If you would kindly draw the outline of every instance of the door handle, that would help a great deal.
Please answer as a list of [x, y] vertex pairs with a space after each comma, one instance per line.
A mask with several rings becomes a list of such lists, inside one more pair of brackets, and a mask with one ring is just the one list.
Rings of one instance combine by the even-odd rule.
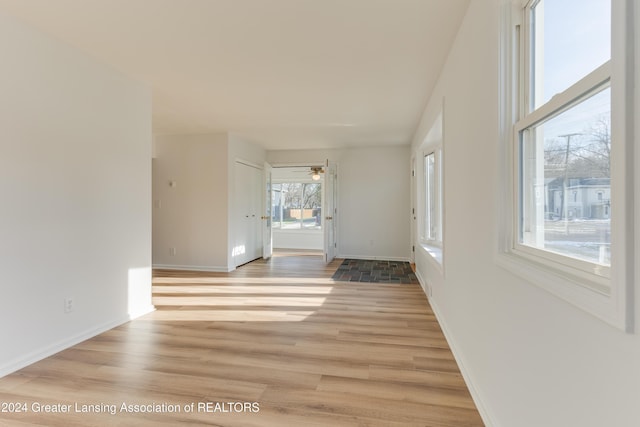
[[332, 216], [326, 216], [325, 219], [328, 220], [332, 220], [333, 219]]

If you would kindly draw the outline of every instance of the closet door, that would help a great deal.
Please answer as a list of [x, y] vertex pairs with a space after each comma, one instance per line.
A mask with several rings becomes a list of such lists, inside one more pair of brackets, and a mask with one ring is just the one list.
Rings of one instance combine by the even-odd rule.
[[235, 241], [233, 254], [236, 267], [262, 256], [262, 231], [261, 226], [262, 198], [262, 170], [236, 161], [235, 165], [234, 214], [234, 231]]

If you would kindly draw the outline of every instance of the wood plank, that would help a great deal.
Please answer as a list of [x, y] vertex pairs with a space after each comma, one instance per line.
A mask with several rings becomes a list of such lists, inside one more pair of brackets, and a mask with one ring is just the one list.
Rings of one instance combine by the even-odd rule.
[[302, 426], [414, 426], [471, 427], [483, 425], [451, 352], [422, 290], [419, 285], [336, 282], [330, 279], [341, 260], [326, 265], [318, 254], [276, 254], [271, 260], [252, 262], [230, 273], [154, 270], [153, 275], [153, 300], [158, 310], [0, 379], [0, 401], [51, 404], [131, 403], [165, 402], [178, 405], [203, 403], [258, 402], [260, 412], [129, 413], [20, 413], [0, 414], [0, 426], [62, 426], [147, 425]]
[[475, 408], [468, 391], [464, 389], [460, 390], [442, 388], [429, 385], [414, 383], [406, 383], [383, 381], [377, 381], [370, 379], [363, 380], [331, 376], [323, 376], [318, 387], [319, 391], [347, 393], [356, 396], [366, 396], [375, 397], [391, 401], [399, 400], [432, 405], [472, 409]]

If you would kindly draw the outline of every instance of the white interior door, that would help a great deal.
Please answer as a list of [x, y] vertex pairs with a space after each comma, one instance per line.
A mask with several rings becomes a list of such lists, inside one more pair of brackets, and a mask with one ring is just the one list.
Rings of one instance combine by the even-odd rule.
[[234, 246], [233, 255], [236, 267], [261, 257], [263, 252], [263, 236], [261, 216], [263, 200], [263, 170], [255, 166], [236, 161], [235, 168], [235, 183], [234, 198], [235, 202], [234, 213]]
[[273, 204], [272, 191], [272, 168], [269, 163], [265, 162], [263, 172], [264, 181], [263, 190], [264, 197], [263, 206], [262, 226], [263, 236], [263, 250], [262, 255], [264, 259], [268, 259], [272, 257], [273, 249], [272, 220], [272, 208]]
[[337, 227], [337, 206], [336, 202], [337, 198], [337, 169], [336, 164], [327, 160], [325, 164], [323, 202], [324, 200], [324, 255], [326, 263], [330, 263], [336, 257], [337, 243], [336, 235]]

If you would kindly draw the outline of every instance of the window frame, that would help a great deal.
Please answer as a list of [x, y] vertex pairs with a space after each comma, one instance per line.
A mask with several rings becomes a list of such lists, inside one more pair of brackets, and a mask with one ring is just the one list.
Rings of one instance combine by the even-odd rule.
[[[527, 9], [534, 1], [513, 0], [503, 2], [501, 47], [500, 88], [501, 176], [504, 183], [499, 203], [497, 264], [529, 282], [540, 287], [616, 327], [629, 332], [633, 330], [631, 290], [633, 285], [633, 239], [628, 230], [633, 230], [633, 161], [631, 156], [633, 143], [633, 94], [627, 88], [633, 87], [634, 55], [627, 36], [633, 21], [628, 12], [633, 9], [631, 0], [612, 1], [611, 59], [606, 63], [533, 111], [528, 111], [529, 106], [533, 107], [528, 93], [529, 75], [529, 56], [525, 46], [530, 30]], [[612, 134], [611, 177], [611, 199], [615, 199], [616, 209], [611, 211], [611, 266], [608, 274], [591, 269], [595, 264], [519, 244], [520, 166], [520, 135], [522, 131], [562, 113], [590, 96], [603, 85], [611, 84], [611, 130]]]
[[[445, 107], [443, 98], [441, 109], [433, 120], [417, 154], [422, 156], [422, 162], [418, 162], [418, 170], [421, 177], [418, 183], [418, 215], [419, 219], [418, 224], [419, 248], [429, 259], [440, 273], [444, 276], [444, 252], [445, 228], [446, 224], [444, 198], [446, 184], [445, 179], [445, 154], [444, 115]], [[436, 209], [438, 225], [435, 239], [428, 239], [426, 234], [427, 220], [426, 198], [427, 196], [426, 183], [427, 170], [424, 158], [434, 152], [436, 170], [434, 175], [437, 181], [435, 187], [437, 192], [435, 200], [439, 203]]]
[[[422, 227], [422, 242], [427, 245], [434, 246], [442, 248], [442, 191], [442, 148], [438, 145], [432, 149], [423, 153], [423, 189], [424, 203], [423, 205], [424, 215]], [[435, 206], [433, 210], [433, 216], [429, 207], [430, 201], [429, 172], [427, 162], [428, 156], [434, 156], [433, 187], [433, 202]], [[431, 235], [431, 229], [435, 230], [434, 236]], [[435, 227], [432, 226], [435, 222]]]

